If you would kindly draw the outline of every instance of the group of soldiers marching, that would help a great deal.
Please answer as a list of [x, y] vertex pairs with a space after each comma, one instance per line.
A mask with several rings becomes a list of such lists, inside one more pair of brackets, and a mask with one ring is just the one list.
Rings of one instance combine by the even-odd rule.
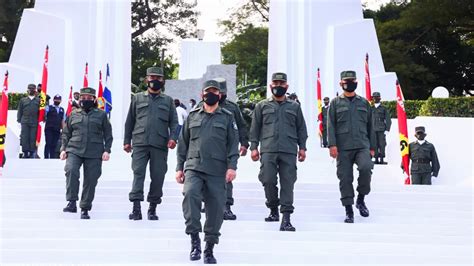
[[[178, 124], [177, 106], [172, 98], [163, 93], [165, 83], [163, 69], [151, 66], [147, 71], [147, 90], [134, 95], [131, 102], [125, 124], [123, 151], [132, 154], [133, 183], [129, 196], [132, 207], [129, 220], [142, 220], [141, 203], [144, 199], [144, 185], [146, 168], [149, 163], [151, 182], [147, 197], [148, 204], [147, 220], [159, 220], [156, 209], [162, 201], [164, 179], [168, 169], [168, 150], [177, 148], [176, 182], [184, 184], [182, 208], [186, 227], [185, 231], [191, 238], [190, 260], [199, 260], [204, 252], [204, 263], [217, 263], [213, 254], [214, 246], [219, 243], [220, 231], [223, 220], [234, 220], [238, 217], [230, 210], [234, 202], [232, 182], [235, 178], [239, 156], [246, 156], [249, 148], [252, 161], [260, 161], [259, 181], [263, 184], [269, 214], [263, 221], [270, 222], [280, 222], [280, 231], [295, 231], [290, 218], [294, 210], [294, 186], [297, 179], [297, 161], [302, 162], [306, 159], [307, 127], [300, 104], [286, 96], [289, 86], [286, 73], [273, 73], [270, 85], [272, 97], [260, 102], [255, 106], [249, 132], [237, 104], [227, 99], [226, 81], [222, 79], [207, 80], [202, 87], [202, 101], [192, 109], [182, 125]], [[341, 196], [341, 201], [346, 213], [345, 223], [354, 223], [354, 202], [362, 217], [370, 215], [364, 198], [369, 194], [374, 157], [375, 163], [384, 164], [385, 135], [390, 129], [390, 114], [380, 103], [380, 94], [375, 92], [373, 108], [366, 99], [356, 94], [357, 80], [355, 71], [343, 71], [341, 75], [340, 85], [344, 93], [331, 100], [324, 98], [323, 117], [324, 121], [323, 146], [329, 148], [329, 155], [337, 160], [337, 174]], [[80, 167], [83, 167], [83, 187], [79, 205], [82, 219], [89, 219], [98, 179], [101, 175], [102, 162], [109, 160], [113, 138], [111, 125], [105, 112], [97, 108], [95, 89], [86, 87], [80, 90], [77, 101], [78, 106], [65, 121], [61, 137], [60, 159], [65, 160], [66, 190], [67, 205], [63, 212], [76, 212], [79, 190]], [[432, 175], [437, 177], [439, 166], [434, 146], [423, 139], [426, 135], [423, 127], [417, 127], [417, 141], [410, 144], [410, 156], [412, 160], [413, 184], [430, 184]], [[28, 98], [32, 102], [31, 94], [20, 102], [19, 121], [27, 127], [24, 115], [37, 109], [37, 103], [27, 103]], [[353, 186], [353, 164], [358, 166], [359, 175], [356, 202]], [[35, 153], [32, 141], [22, 149], [27, 153]], [[204, 228], [200, 222], [202, 201], [206, 217]], [[199, 233], [203, 231], [206, 244], [203, 253]], [[22, 130], [22, 146], [31, 137]]]

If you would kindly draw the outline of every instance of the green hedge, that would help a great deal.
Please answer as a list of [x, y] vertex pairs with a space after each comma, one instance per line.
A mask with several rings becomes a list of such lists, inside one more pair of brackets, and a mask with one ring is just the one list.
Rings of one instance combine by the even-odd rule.
[[[405, 100], [404, 104], [408, 119], [412, 119], [418, 116], [430, 116], [453, 117], [474, 117], [474, 97], [454, 97], [452, 98], [430, 98], [427, 100]], [[389, 109], [392, 118], [397, 118], [396, 105], [396, 101], [384, 101], [381, 103]]]
[[11, 110], [17, 110], [20, 99], [28, 95], [25, 93], [8, 93], [8, 98], [9, 102], [8, 109]]

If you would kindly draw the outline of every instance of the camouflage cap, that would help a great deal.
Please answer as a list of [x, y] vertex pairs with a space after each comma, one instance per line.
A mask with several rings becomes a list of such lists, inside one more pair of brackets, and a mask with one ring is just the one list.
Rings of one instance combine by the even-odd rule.
[[151, 67], [147, 68], [147, 75], [153, 75], [160, 76], [164, 76], [163, 71], [160, 67]]
[[341, 80], [350, 79], [356, 79], [356, 72], [351, 70], [346, 70], [348, 71], [342, 71], [340, 75], [341, 76]]
[[218, 82], [219, 84], [220, 93], [227, 93], [227, 89], [226, 80], [223, 78], [215, 78], [214, 80]]
[[380, 92], [373, 92], [372, 95], [372, 97], [381, 97], [381, 96]]
[[27, 89], [36, 89], [36, 85], [34, 84], [28, 84]]
[[208, 80], [204, 82], [203, 87], [203, 91], [205, 91], [210, 88], [215, 88], [220, 91], [220, 87], [219, 82], [218, 82], [215, 80]]
[[272, 74], [272, 81], [280, 80], [283, 81], [287, 81], [287, 75], [285, 73], [281, 72], [277, 72]]
[[425, 127], [423, 126], [418, 126], [420, 127], [415, 127], [415, 132], [418, 133], [418, 132], [425, 133]]
[[84, 87], [86, 88], [81, 88], [80, 90], [80, 94], [83, 95], [91, 95], [95, 97], [96, 95], [96, 90], [90, 87]]

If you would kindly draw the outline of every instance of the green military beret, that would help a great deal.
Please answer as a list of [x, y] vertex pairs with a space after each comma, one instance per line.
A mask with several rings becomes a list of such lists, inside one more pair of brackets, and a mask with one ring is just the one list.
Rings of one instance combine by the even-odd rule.
[[163, 71], [160, 67], [151, 67], [147, 68], [147, 75], [153, 75], [160, 76], [164, 76]]
[[215, 78], [214, 80], [218, 82], [219, 84], [219, 88], [221, 93], [227, 93], [227, 89], [226, 80], [223, 78]]
[[283, 81], [287, 81], [287, 75], [285, 73], [281, 72], [277, 72], [272, 74], [272, 81], [276, 81], [279, 80]]
[[415, 132], [417, 133], [422, 132], [420, 133], [425, 133], [425, 127], [421, 126], [417, 127], [415, 127]]
[[381, 97], [381, 96], [380, 92], [373, 92], [372, 95], [372, 97]]
[[218, 81], [214, 80], [208, 80], [204, 82], [203, 87], [203, 91], [205, 91], [210, 88], [215, 88], [219, 90], [220, 92], [220, 85]]
[[342, 71], [340, 77], [341, 75], [341, 80], [348, 79], [356, 79], [356, 72], [351, 70], [347, 70], [349, 71]]
[[96, 90], [90, 87], [84, 87], [86, 88], [81, 88], [80, 90], [80, 94], [83, 95], [91, 95], [95, 97], [96, 95]]
[[27, 88], [30, 89], [36, 89], [36, 85], [34, 84], [28, 84]]

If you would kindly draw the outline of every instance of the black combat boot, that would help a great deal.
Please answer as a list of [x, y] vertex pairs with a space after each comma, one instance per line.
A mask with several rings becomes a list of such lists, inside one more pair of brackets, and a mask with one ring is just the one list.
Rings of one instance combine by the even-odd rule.
[[344, 223], [354, 223], [354, 215], [352, 205], [347, 205], [345, 206], [346, 212], [346, 217], [344, 221]]
[[217, 262], [213, 254], [214, 243], [212, 243], [206, 242], [206, 246], [204, 252], [204, 264], [216, 264]]
[[226, 220], [236, 220], [236, 215], [231, 211], [231, 207], [230, 205], [226, 205], [224, 212], [224, 214], [223, 219]]
[[201, 241], [199, 237], [199, 233], [192, 233], [191, 236], [191, 245], [190, 260], [193, 261], [200, 260], [201, 258]]
[[360, 215], [363, 217], [368, 217], [369, 215], [369, 211], [365, 204], [364, 199], [364, 195], [358, 195], [358, 197], [356, 203], [356, 208], [359, 209]]
[[156, 210], [157, 204], [155, 203], [150, 203], [148, 211], [148, 220], [157, 220], [159, 219], [157, 215], [156, 214]]
[[133, 213], [129, 214], [129, 219], [132, 220], [142, 220], [142, 216], [141, 209], [140, 201], [133, 201], [133, 207], [132, 212]]
[[77, 213], [77, 210], [76, 201], [69, 201], [66, 207], [64, 209], [63, 207], [63, 212]]
[[385, 165], [388, 163], [386, 162], [385, 162], [383, 158], [380, 158], [380, 164]]
[[290, 213], [283, 213], [282, 222], [281, 221], [280, 231], [296, 231], [295, 227], [293, 227], [290, 221]]
[[379, 158], [377, 157], [375, 157], [374, 165], [375, 164], [380, 164]]
[[279, 217], [278, 208], [271, 208], [271, 211], [268, 217], [266, 218], [265, 219], [266, 222], [275, 222], [279, 221]]
[[80, 219], [90, 219], [90, 217], [88, 213], [88, 210], [86, 209], [81, 209], [81, 214]]

